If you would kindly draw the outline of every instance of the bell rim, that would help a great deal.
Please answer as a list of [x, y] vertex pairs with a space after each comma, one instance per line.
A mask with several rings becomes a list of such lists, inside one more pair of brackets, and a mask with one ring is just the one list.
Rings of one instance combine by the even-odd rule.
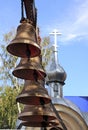
[[[42, 96], [38, 94], [39, 95], [33, 95], [35, 96], [32, 95], [31, 97], [31, 94], [29, 99], [29, 94], [27, 97], [26, 94], [22, 94], [20, 95], [16, 98], [16, 102], [18, 102], [24, 104], [33, 105], [37, 105], [35, 104], [40, 105], [41, 104], [40, 99], [41, 98], [44, 100], [44, 104], [47, 104], [51, 102], [51, 98], [46, 94], [45, 94]], [[34, 98], [34, 102], [33, 100]], [[32, 94], [33, 94], [33, 93], [32, 92]], [[36, 99], [37, 99], [37, 100], [36, 101]]]
[[[43, 127], [42, 122], [39, 122], [39, 125], [37, 121], [37, 123], [35, 122], [22, 121], [21, 124], [25, 126], [34, 127]], [[58, 124], [53, 123], [49, 121], [50, 122], [46, 122], [48, 123], [47, 127], [51, 127], [56, 125]]]
[[[24, 70], [22, 67], [24, 66], [17, 68], [14, 69], [12, 73], [15, 77], [27, 80], [34, 80], [35, 79], [33, 75], [33, 73], [36, 69], [37, 72], [38, 75], [37, 78], [38, 80], [43, 79], [47, 76], [46, 75], [45, 71], [41, 70], [43, 69], [38, 69], [38, 71], [37, 71], [37, 67], [35, 70], [35, 68], [32, 67], [28, 68], [24, 67]], [[21, 72], [22, 70], [22, 74]], [[23, 74], [24, 72], [24, 76]], [[30, 71], [31, 71], [32, 72], [30, 72]], [[28, 74], [25, 74], [26, 73]], [[30, 74], [31, 73], [31, 76]], [[25, 75], [26, 75], [26, 76], [25, 77]]]
[[[32, 57], [39, 56], [41, 54], [41, 49], [40, 49], [40, 46], [36, 42], [30, 40], [30, 42], [29, 42], [29, 39], [24, 40], [24, 43], [22, 39], [20, 39], [20, 41], [21, 43], [18, 43], [18, 41], [17, 41], [18, 39], [16, 40], [14, 39], [11, 42], [10, 44], [7, 45], [7, 50], [9, 53], [15, 56], [17, 56], [17, 57], [27, 58], [27, 55], [25, 54], [25, 55], [23, 55], [20, 53], [18, 48], [19, 48], [19, 46], [20, 46], [20, 48], [23, 48], [21, 50], [27, 47], [25, 47], [26, 45], [30, 45], [30, 48], [34, 48], [35, 50], [37, 50], [37, 53], [34, 55], [31, 54], [30, 57], [32, 58]], [[14, 52], [15, 49], [15, 52]], [[20, 45], [21, 45], [21, 46]], [[30, 50], [31, 50], [31, 49]]]
[[[43, 121], [44, 120], [43, 117], [44, 116], [48, 116], [48, 117], [47, 121], [51, 121], [57, 118], [55, 117], [57, 116], [52, 116], [52, 113], [49, 114], [49, 112], [45, 112], [45, 115], [44, 114], [44, 112], [39, 111], [38, 113], [29, 112], [25, 112], [21, 113], [18, 115], [18, 119], [23, 120], [21, 121], [26, 121], [33, 120], [31, 121], [35, 120], [33, 121], [38, 122], [42, 120]], [[36, 117], [37, 115], [37, 119], [39, 120], [36, 120]], [[33, 115], [34, 113], [35, 115]], [[30, 114], [30, 115], [29, 116], [29, 114]], [[40, 114], [40, 115], [39, 116], [39, 114]]]

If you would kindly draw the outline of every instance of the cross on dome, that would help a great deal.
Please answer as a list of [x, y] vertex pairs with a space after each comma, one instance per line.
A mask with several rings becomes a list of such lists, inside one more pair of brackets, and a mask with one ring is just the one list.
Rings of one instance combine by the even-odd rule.
[[57, 46], [58, 48], [57, 43], [57, 36], [62, 34], [60, 33], [59, 33], [57, 29], [53, 29], [55, 30], [51, 33], [48, 34], [54, 35], [54, 49], [55, 59], [55, 63], [57, 67], [58, 65], [58, 55]]
[[54, 41], [55, 53], [57, 50], [57, 36], [62, 34], [60, 33], [59, 33], [57, 29], [54, 29], [54, 31], [48, 34], [54, 35]]

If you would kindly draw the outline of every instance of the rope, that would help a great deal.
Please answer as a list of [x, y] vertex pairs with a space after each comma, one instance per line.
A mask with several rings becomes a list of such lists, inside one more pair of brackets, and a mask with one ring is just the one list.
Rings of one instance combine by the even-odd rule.
[[21, 0], [21, 18], [20, 23], [24, 18], [24, 5], [23, 0]]

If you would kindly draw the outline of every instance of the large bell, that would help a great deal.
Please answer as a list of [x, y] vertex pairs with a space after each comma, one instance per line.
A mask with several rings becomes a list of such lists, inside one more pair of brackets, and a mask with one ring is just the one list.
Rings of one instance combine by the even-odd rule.
[[48, 121], [50, 122], [45, 121], [39, 122], [25, 121], [22, 121], [21, 124], [22, 126], [31, 127], [50, 127], [58, 125], [56, 122]]
[[25, 83], [22, 91], [18, 96], [16, 99], [16, 101], [22, 103], [23, 104], [36, 105], [40, 105], [41, 104], [42, 105], [50, 103], [51, 99], [49, 96], [47, 91], [44, 87], [44, 81], [40, 81], [38, 82], [29, 80], [25, 80]]
[[21, 121], [34, 122], [38, 122], [47, 121], [48, 122], [52, 120], [56, 119], [56, 115], [55, 114], [50, 106], [50, 104], [46, 105], [43, 106], [41, 105], [34, 106], [36, 105], [27, 105], [25, 106], [23, 111], [18, 115], [18, 119], [23, 120]]
[[36, 56], [38, 57], [30, 58], [31, 59], [25, 58], [21, 58], [21, 60], [19, 64], [17, 66], [13, 72], [13, 75], [16, 77], [27, 80], [33, 80], [44, 79], [46, 75], [46, 74], [40, 62], [40, 56]]
[[16, 56], [25, 58], [26, 57], [34, 57], [40, 55], [41, 52], [40, 47], [37, 43], [37, 39], [36, 32], [35, 28], [29, 23], [28, 22], [24, 22], [20, 24], [17, 29], [17, 33], [16, 36], [7, 47], [8, 52], [11, 53], [11, 54]]

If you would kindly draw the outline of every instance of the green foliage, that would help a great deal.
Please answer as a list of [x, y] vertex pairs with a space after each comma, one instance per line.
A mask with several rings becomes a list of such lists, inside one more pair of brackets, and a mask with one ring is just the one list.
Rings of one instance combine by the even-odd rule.
[[0, 74], [0, 87], [1, 85], [0, 90], [0, 129], [3, 128], [10, 128], [8, 129], [13, 128], [11, 129], [15, 128], [16, 125], [15, 125], [17, 118], [18, 111], [18, 107], [16, 102], [16, 98], [19, 92], [20, 92], [20, 88], [22, 88], [22, 84], [19, 79], [15, 78], [12, 74], [12, 70], [15, 68], [16, 64], [18, 58], [14, 56], [13, 56], [7, 52], [6, 47], [14, 37], [15, 33], [15, 31], [11, 30], [11, 31], [4, 35], [3, 44], [0, 45], [0, 61], [1, 59], [0, 69], [1, 73]]
[[14, 35], [14, 31], [13, 30], [4, 35], [3, 44], [0, 45], [0, 50], [1, 48], [0, 54], [1, 64], [0, 71], [1, 69], [0, 78], [1, 82], [3, 82], [2, 86], [3, 84], [3, 86], [8, 84], [9, 85], [10, 83], [13, 87], [14, 81], [15, 80], [17, 79], [13, 78], [12, 71], [15, 65], [16, 65], [17, 57], [15, 57], [9, 54], [6, 49], [7, 44], [13, 39]]
[[48, 64], [49, 64], [50, 60], [51, 60], [53, 59], [52, 55], [53, 49], [51, 45], [50, 37], [44, 37], [42, 40], [41, 46], [42, 58], [42, 63], [45, 69], [46, 69]]
[[12, 129], [10, 128], [15, 128], [15, 126], [17, 118], [18, 111], [16, 102], [15, 98], [18, 94], [18, 93], [17, 89], [9, 87], [5, 87], [4, 91], [1, 93], [0, 100], [1, 98], [0, 107], [0, 129], [5, 128], [3, 129], [7, 128]]

